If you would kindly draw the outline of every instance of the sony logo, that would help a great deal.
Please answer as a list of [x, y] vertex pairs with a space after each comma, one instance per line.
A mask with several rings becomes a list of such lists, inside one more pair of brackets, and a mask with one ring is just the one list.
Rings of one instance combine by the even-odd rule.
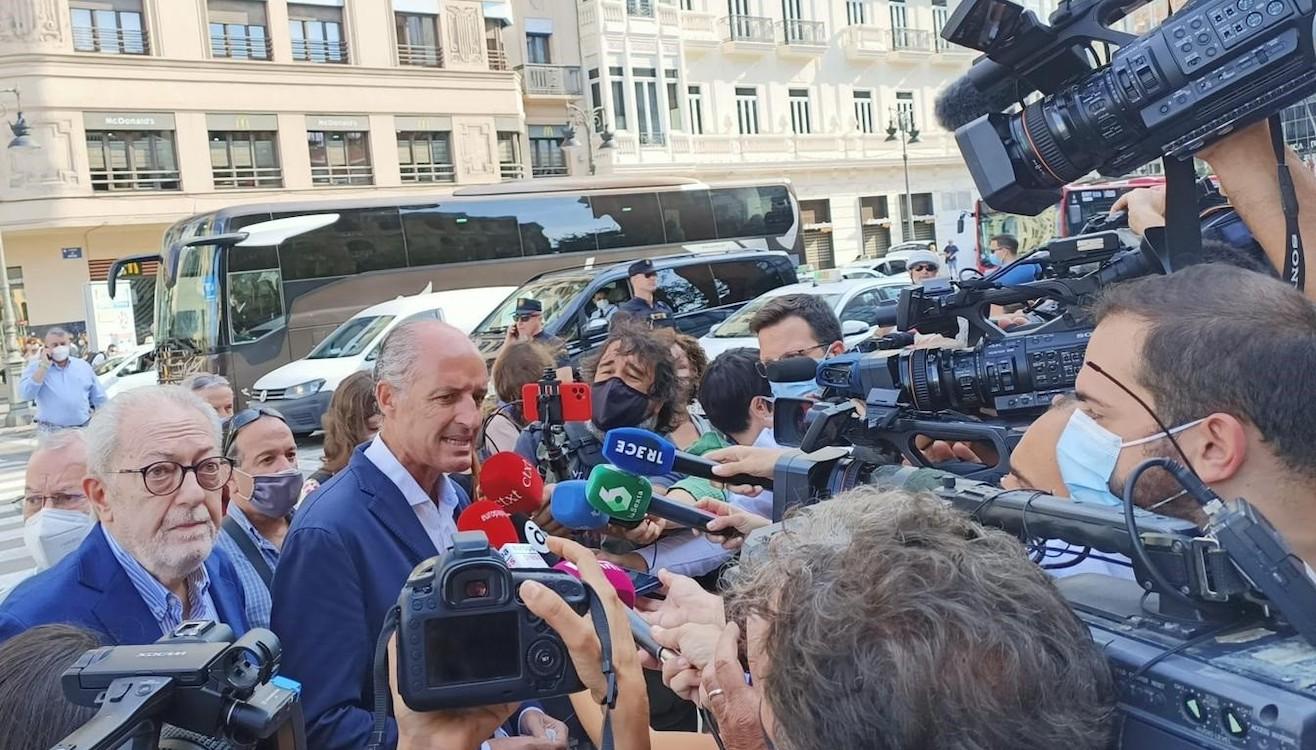
[[186, 651], [149, 651], [147, 652], [139, 652], [134, 656], [137, 658], [151, 658], [174, 657], [179, 657], [188, 655]]

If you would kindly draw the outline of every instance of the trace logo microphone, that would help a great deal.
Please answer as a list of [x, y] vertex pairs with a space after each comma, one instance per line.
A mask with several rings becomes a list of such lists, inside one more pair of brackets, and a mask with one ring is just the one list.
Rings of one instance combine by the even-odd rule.
[[556, 521], [569, 529], [591, 531], [603, 529], [611, 522], [610, 516], [593, 508], [587, 500], [587, 482], [583, 480], [569, 480], [558, 483], [554, 488], [551, 500], [551, 513]]
[[533, 514], [539, 510], [542, 503], [544, 483], [534, 465], [518, 454], [504, 451], [495, 454], [482, 464], [478, 488], [480, 497], [495, 503], [511, 513]]
[[517, 532], [508, 513], [491, 500], [480, 500], [467, 507], [458, 517], [457, 526], [459, 531], [480, 531], [484, 533], [493, 549], [498, 549], [508, 544], [516, 544], [518, 540]]
[[[768, 489], [772, 489], [772, 480], [745, 475], [721, 477], [713, 473], [714, 462], [676, 449], [672, 443], [648, 430], [627, 427], [610, 430], [605, 434], [602, 452], [613, 465], [624, 471], [643, 476], [662, 476], [673, 471], [729, 484], [755, 485]], [[813, 379], [817, 364], [809, 359], [812, 368], [807, 379]]]
[[[605, 514], [621, 526], [636, 526], [647, 514], [684, 526], [703, 530], [716, 516], [699, 509], [653, 493], [652, 486], [646, 478], [629, 474], [614, 466], [601, 464], [593, 469], [586, 483], [586, 498], [589, 505], [599, 512]], [[737, 533], [734, 529], [727, 529], [718, 533], [725, 535], [733, 535]]]

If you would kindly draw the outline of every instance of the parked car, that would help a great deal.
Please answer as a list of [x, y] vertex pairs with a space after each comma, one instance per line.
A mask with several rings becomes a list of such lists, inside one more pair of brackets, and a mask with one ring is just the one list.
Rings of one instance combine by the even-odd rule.
[[443, 320], [467, 333], [516, 288], [509, 286], [445, 291], [401, 297], [366, 308], [343, 323], [318, 344], [306, 357], [286, 364], [259, 378], [249, 394], [249, 405], [274, 408], [284, 415], [293, 433], [306, 434], [321, 429], [322, 418], [339, 383], [354, 372], [373, 368], [383, 338], [400, 323], [424, 319]]
[[902, 289], [908, 286], [908, 278], [884, 277], [873, 279], [845, 279], [831, 282], [799, 283], [768, 291], [748, 304], [700, 339], [700, 343], [710, 359], [731, 348], [742, 347], [758, 348], [757, 339], [750, 329], [750, 322], [754, 315], [773, 299], [782, 295], [803, 293], [820, 297], [835, 310], [842, 324], [843, 339], [848, 349], [872, 335], [878, 326], [879, 311], [888, 310], [898, 303]]
[[[738, 250], [712, 253], [685, 254], [652, 258], [659, 284], [655, 297], [673, 307], [675, 328], [698, 338], [764, 292], [798, 281], [792, 259], [784, 252]], [[544, 273], [528, 281], [476, 327], [472, 336], [483, 355], [492, 361], [504, 341], [507, 327], [511, 323], [517, 297], [535, 298], [543, 305], [544, 331], [565, 341], [568, 355], [574, 362], [600, 345], [607, 337], [611, 318], [600, 314], [593, 300], [602, 291], [614, 308], [631, 297], [627, 269], [634, 259], [601, 266], [587, 266]]]
[[95, 370], [101, 385], [108, 397], [112, 398], [119, 393], [133, 389], [157, 384], [158, 380], [155, 365], [155, 353], [152, 345], [144, 345], [133, 348], [125, 354], [114, 357], [97, 366]]

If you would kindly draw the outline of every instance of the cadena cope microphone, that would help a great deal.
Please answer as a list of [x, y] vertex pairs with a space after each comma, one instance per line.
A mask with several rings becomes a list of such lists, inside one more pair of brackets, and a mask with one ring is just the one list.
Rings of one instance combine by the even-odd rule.
[[[718, 517], [692, 506], [654, 494], [652, 486], [646, 478], [628, 473], [613, 465], [599, 465], [594, 468], [586, 482], [586, 500], [593, 509], [607, 516], [620, 525], [629, 526], [638, 525], [647, 514], [688, 527], [705, 530], [708, 523]], [[732, 527], [716, 533], [726, 536], [736, 536], [740, 533]]]
[[543, 499], [544, 483], [533, 464], [517, 453], [503, 451], [493, 455], [481, 465], [478, 492], [481, 498], [494, 502], [509, 513], [533, 514], [540, 509]]
[[[772, 479], [740, 474], [724, 477], [715, 474], [712, 468], [718, 464], [705, 458], [677, 450], [673, 444], [650, 431], [638, 428], [616, 428], [607, 432], [604, 438], [602, 452], [611, 463], [624, 471], [643, 476], [662, 476], [673, 471], [729, 484], [753, 485], [772, 489]], [[812, 380], [816, 373], [816, 362], [807, 377]], [[665, 517], [651, 510], [651, 514]]]

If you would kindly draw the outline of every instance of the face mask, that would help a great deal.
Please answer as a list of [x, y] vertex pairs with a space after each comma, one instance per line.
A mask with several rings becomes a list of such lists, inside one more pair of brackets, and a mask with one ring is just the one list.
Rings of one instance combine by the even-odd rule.
[[25, 521], [23, 535], [25, 546], [36, 562], [39, 570], [45, 570], [52, 567], [78, 547], [95, 524], [95, 520], [88, 513], [47, 507]]
[[70, 353], [70, 347], [67, 345], [61, 345], [53, 348], [51, 354], [53, 360], [57, 362], [63, 362], [69, 359]]
[[808, 398], [814, 396], [819, 389], [815, 380], [808, 380], [782, 383], [770, 382], [770, 387], [774, 398]]
[[272, 518], [282, 518], [287, 516], [299, 500], [304, 480], [300, 472], [296, 470], [284, 473], [269, 475], [252, 476], [253, 488], [249, 501], [254, 510], [263, 515]]
[[605, 311], [612, 307], [611, 301], [601, 300], [596, 302], [596, 307], [601, 311]]
[[[1100, 425], [1082, 410], [1076, 409], [1063, 431], [1057, 446], [1057, 459], [1062, 478], [1072, 500], [1111, 506], [1123, 506], [1123, 500], [1112, 492], [1109, 486], [1111, 478], [1122, 449], [1144, 444], [1167, 437], [1167, 433], [1159, 432], [1140, 439], [1124, 442], [1118, 436]], [[1202, 423], [1204, 418], [1168, 430], [1168, 435], [1173, 435]]]
[[650, 402], [648, 395], [634, 389], [619, 378], [612, 378], [602, 383], [597, 383], [592, 386], [592, 422], [598, 429], [605, 431], [620, 427], [636, 426], [644, 420], [649, 410]]

